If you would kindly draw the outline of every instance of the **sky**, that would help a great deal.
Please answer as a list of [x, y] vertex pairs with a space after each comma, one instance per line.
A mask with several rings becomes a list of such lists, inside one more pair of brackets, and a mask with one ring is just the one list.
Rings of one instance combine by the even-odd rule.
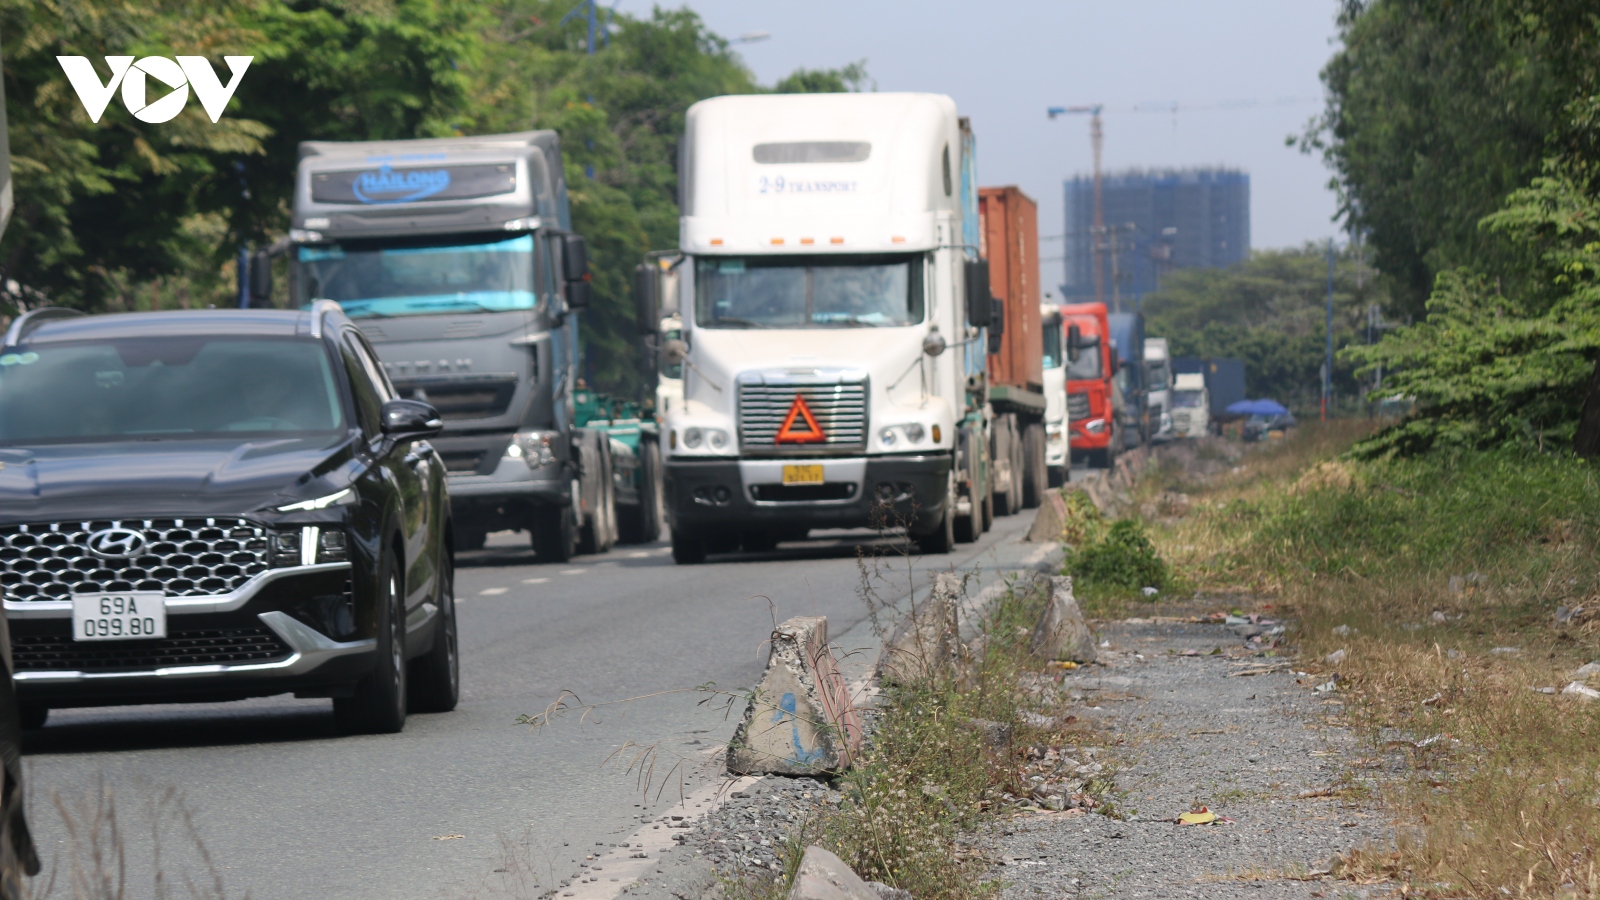
[[[979, 183], [1019, 186], [1039, 203], [1041, 237], [1063, 234], [1063, 179], [1093, 170], [1088, 116], [1047, 117], [1047, 107], [1104, 103], [1104, 167], [1107, 172], [1135, 168], [1225, 165], [1245, 170], [1251, 177], [1252, 246], [1256, 249], [1288, 247], [1337, 236], [1334, 198], [1323, 161], [1284, 144], [1321, 110], [1324, 91], [1317, 75], [1335, 48], [1335, 0], [1014, 0], [1008, 3], [937, 0], [660, 0], [694, 9], [713, 31], [731, 40], [756, 31], [771, 37], [734, 47], [762, 84], [771, 84], [798, 67], [831, 68], [862, 60], [880, 91], [918, 91], [950, 94], [977, 133]], [[1060, 237], [1041, 246], [1045, 285], [1062, 283]], [[620, 0], [619, 11], [648, 15], [647, 0]]]

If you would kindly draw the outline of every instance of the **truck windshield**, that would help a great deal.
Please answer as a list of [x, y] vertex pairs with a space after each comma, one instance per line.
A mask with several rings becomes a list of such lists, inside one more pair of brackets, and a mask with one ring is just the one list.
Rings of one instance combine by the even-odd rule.
[[704, 257], [697, 260], [695, 274], [695, 324], [709, 328], [796, 328], [901, 326], [921, 323], [924, 313], [923, 267], [920, 256], [908, 255], [845, 256]]
[[344, 418], [327, 352], [318, 341], [267, 338], [161, 337], [25, 346], [0, 356], [0, 445], [127, 440], [187, 439], [269, 433], [273, 437], [343, 432]]
[[1060, 321], [1044, 322], [1042, 329], [1043, 340], [1042, 367], [1048, 369], [1056, 368], [1062, 365], [1061, 353], [1062, 349], [1062, 330]]
[[1098, 342], [1080, 348], [1078, 361], [1074, 362], [1069, 361], [1066, 376], [1069, 380], [1098, 380], [1104, 377], [1100, 354], [1100, 348]]
[[1203, 392], [1194, 390], [1177, 390], [1172, 393], [1172, 405], [1174, 409], [1197, 409], [1203, 406]]
[[468, 242], [457, 236], [446, 242], [383, 244], [367, 241], [299, 247], [298, 254], [297, 302], [303, 306], [321, 298], [336, 300], [350, 318], [525, 310], [536, 307], [533, 235]]
[[1149, 391], [1161, 391], [1170, 389], [1170, 381], [1167, 363], [1164, 361], [1147, 364], [1147, 375]]

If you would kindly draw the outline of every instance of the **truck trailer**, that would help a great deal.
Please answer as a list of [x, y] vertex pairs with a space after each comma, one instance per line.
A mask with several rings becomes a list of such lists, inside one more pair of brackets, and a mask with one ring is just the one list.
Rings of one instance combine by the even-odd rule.
[[1039, 506], [1048, 484], [1045, 418], [1047, 406], [1043, 385], [1037, 204], [1016, 186], [984, 188], [979, 189], [980, 255], [987, 261], [990, 291], [996, 301], [988, 331], [989, 345], [986, 363], [990, 424], [990, 457], [993, 461], [993, 509], [1000, 516]]
[[[682, 404], [664, 414], [664, 499], [676, 562], [702, 562], [708, 554], [803, 537], [812, 528], [899, 527], [928, 552], [948, 552], [958, 539], [973, 539], [983, 530], [989, 441], [983, 355], [993, 301], [976, 240], [976, 192], [971, 161], [973, 141], [950, 98], [927, 93], [727, 96], [702, 101], [689, 108], [680, 154], [679, 337], [660, 341], [664, 359], [681, 364]], [[647, 286], [640, 290], [640, 321], [664, 321]]]
[[[646, 521], [655, 423], [618, 422], [625, 439], [613, 439], [606, 427], [584, 427], [578, 416], [579, 312], [588, 304], [590, 289], [584, 238], [571, 232], [559, 139], [552, 130], [472, 137], [364, 142], [302, 142], [289, 241], [290, 302], [300, 307], [321, 299], [335, 299], [371, 342], [398, 394], [431, 402], [446, 423], [443, 434], [432, 441], [447, 467], [457, 549], [481, 548], [489, 531], [524, 530], [541, 559], [564, 562], [578, 552], [601, 552], [617, 540], [620, 525], [638, 540], [654, 533]], [[267, 304], [271, 295], [268, 260], [257, 260], [252, 279], [253, 302]], [[609, 426], [615, 417], [585, 394], [587, 416]]]

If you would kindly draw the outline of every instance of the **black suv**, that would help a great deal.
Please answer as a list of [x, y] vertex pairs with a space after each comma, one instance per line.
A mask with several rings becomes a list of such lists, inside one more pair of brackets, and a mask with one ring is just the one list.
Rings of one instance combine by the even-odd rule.
[[446, 711], [456, 706], [459, 684], [449, 508], [442, 463], [426, 441], [442, 427], [432, 406], [397, 397], [369, 345], [334, 303], [322, 300], [308, 311], [214, 310], [87, 316], [47, 307], [14, 321], [0, 346], [0, 577], [24, 724], [41, 727], [50, 708], [178, 701], [220, 701], [290, 692], [300, 697], [332, 697], [337, 722], [345, 731], [398, 732], [409, 711]]

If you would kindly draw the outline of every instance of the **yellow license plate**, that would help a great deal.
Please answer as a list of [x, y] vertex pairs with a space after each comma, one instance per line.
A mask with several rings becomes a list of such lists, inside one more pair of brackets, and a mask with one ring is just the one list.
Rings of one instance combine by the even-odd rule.
[[824, 467], [820, 465], [784, 465], [783, 470], [783, 485], [797, 485], [824, 484]]

